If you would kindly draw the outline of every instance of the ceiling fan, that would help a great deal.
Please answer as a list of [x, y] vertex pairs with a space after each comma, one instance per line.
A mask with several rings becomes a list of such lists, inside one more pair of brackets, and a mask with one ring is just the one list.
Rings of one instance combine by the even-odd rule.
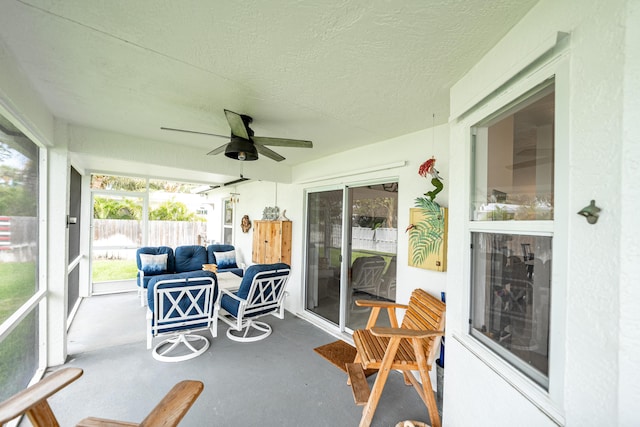
[[[286, 158], [265, 146], [274, 146], [312, 148], [312, 141], [279, 138], [254, 136], [254, 132], [249, 126], [253, 120], [250, 116], [236, 113], [225, 109], [224, 111], [231, 130], [230, 142], [224, 144], [209, 152], [208, 155], [215, 155], [224, 152], [225, 156], [234, 159], [242, 161], [252, 161], [258, 159], [258, 153], [277, 161], [285, 160]], [[202, 132], [180, 129], [161, 127], [162, 130], [166, 130], [199, 134], [225, 138], [229, 138], [228, 136]]]

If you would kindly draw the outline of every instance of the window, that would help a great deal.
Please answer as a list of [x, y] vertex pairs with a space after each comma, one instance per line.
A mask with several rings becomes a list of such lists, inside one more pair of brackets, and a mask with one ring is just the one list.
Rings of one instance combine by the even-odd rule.
[[224, 200], [223, 223], [222, 227], [223, 233], [222, 240], [223, 244], [233, 245], [233, 231], [234, 209], [234, 199], [229, 198]]
[[470, 219], [471, 243], [471, 295], [470, 334], [543, 387], [548, 388], [549, 368], [549, 318], [551, 299], [551, 269], [553, 240], [555, 91], [552, 83], [547, 82], [511, 105], [482, 121], [471, 129], [474, 136], [473, 181]]
[[[39, 301], [44, 298], [44, 290], [40, 290], [38, 279], [39, 263], [39, 216], [40, 162], [39, 147], [25, 136], [6, 119], [0, 115], [0, 274], [2, 281], [0, 288], [0, 402], [27, 386], [42, 363], [39, 352], [41, 338], [38, 333], [40, 320]], [[9, 317], [16, 315], [13, 320]]]
[[135, 260], [136, 249], [142, 246], [167, 246], [174, 247], [182, 245], [202, 244], [207, 241], [207, 228], [206, 217], [198, 214], [203, 198], [195, 192], [196, 184], [180, 182], [124, 176], [93, 174], [91, 180], [93, 206], [92, 225], [92, 290], [94, 294], [126, 291], [135, 288], [134, 280], [137, 270]]

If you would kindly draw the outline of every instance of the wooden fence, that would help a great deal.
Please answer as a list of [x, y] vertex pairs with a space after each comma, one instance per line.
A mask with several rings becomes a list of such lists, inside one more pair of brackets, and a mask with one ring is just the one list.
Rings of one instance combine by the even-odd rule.
[[[130, 220], [95, 219], [93, 229], [93, 258], [130, 259], [136, 256], [134, 249], [142, 246], [142, 221]], [[206, 222], [166, 221], [148, 221], [148, 246], [169, 246], [175, 248], [176, 246], [202, 244], [206, 236]]]
[[0, 258], [0, 262], [31, 262], [35, 260], [37, 256], [38, 230], [38, 221], [36, 217], [2, 216], [0, 222]]
[[[352, 227], [351, 235], [352, 241], [352, 250], [364, 250], [376, 252], [391, 253], [395, 254], [397, 251], [397, 238], [398, 232], [397, 228], [379, 228], [375, 230], [364, 227]], [[333, 225], [331, 231], [331, 246], [338, 248], [342, 246], [342, 227], [339, 225]], [[324, 242], [325, 240], [322, 231], [312, 231], [311, 242]]]

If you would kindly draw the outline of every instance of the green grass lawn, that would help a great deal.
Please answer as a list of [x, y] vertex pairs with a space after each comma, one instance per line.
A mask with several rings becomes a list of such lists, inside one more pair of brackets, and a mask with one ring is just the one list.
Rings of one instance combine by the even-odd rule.
[[23, 263], [0, 263], [0, 276], [3, 280], [0, 284], [0, 323], [10, 316], [36, 292], [36, 270], [34, 262], [27, 262]]
[[[0, 344], [0, 401], [4, 400], [13, 394], [26, 387], [38, 364], [38, 350], [39, 343], [37, 339], [38, 323], [37, 308], [18, 324], [15, 328]], [[4, 321], [23, 305], [36, 291], [36, 267], [34, 261], [24, 263], [0, 263], [0, 277], [4, 278], [0, 284], [0, 324]], [[93, 281], [111, 281], [135, 278], [137, 271], [136, 263], [132, 260], [95, 260], [93, 264]]]
[[[37, 342], [34, 338], [36, 333], [37, 327], [35, 312], [33, 312], [19, 323], [16, 327], [0, 344], [0, 402], [27, 385], [28, 380], [32, 377], [37, 361]], [[36, 292], [36, 270], [34, 261], [23, 263], [0, 263], [0, 275], [3, 279], [0, 285], [0, 323], [6, 320]]]
[[137, 266], [135, 260], [118, 260], [98, 259], [94, 259], [92, 266], [92, 282], [99, 282], [133, 279], [136, 277], [137, 271]]

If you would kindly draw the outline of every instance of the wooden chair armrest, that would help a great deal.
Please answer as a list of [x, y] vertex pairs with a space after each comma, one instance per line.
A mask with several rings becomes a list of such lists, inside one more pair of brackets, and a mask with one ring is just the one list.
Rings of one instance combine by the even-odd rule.
[[379, 327], [375, 327], [370, 330], [372, 335], [376, 336], [387, 337], [414, 338], [426, 338], [432, 336], [443, 336], [445, 331], [425, 330], [418, 330], [399, 328]]
[[177, 426], [179, 422], [186, 414], [204, 389], [204, 385], [201, 381], [191, 380], [185, 380], [176, 384], [140, 424], [142, 426]]
[[25, 413], [32, 408], [42, 402], [69, 384], [77, 379], [83, 374], [83, 370], [79, 368], [65, 368], [55, 372], [29, 387], [21, 391], [0, 404], [0, 425]]
[[367, 307], [392, 308], [407, 309], [408, 305], [401, 304], [393, 302], [386, 301], [364, 300], [356, 300], [355, 302], [356, 306]]
[[141, 423], [134, 423], [93, 417], [85, 418], [78, 423], [75, 427], [134, 427], [138, 426], [143, 427], [177, 426], [180, 421], [186, 414], [200, 394], [204, 387], [203, 382], [192, 380], [184, 380], [175, 385]]

